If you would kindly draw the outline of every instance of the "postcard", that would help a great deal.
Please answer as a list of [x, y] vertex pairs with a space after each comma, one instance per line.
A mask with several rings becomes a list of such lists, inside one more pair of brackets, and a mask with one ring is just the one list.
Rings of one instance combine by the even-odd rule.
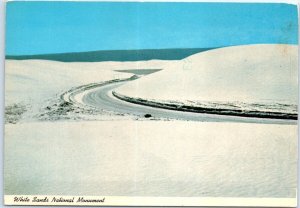
[[6, 205], [109, 206], [244, 206], [293, 207], [297, 206], [298, 90], [298, 5], [287, 2], [268, 3], [256, 2], [187, 2], [31, 1], [7, 1], [6, 6], [5, 100], [4, 179], [4, 199]]

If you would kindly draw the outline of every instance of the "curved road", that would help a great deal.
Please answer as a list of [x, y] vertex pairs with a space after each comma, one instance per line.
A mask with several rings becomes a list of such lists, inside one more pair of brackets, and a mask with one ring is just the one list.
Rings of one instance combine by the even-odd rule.
[[72, 101], [80, 104], [89, 106], [117, 113], [133, 115], [144, 118], [145, 114], [151, 114], [152, 117], [147, 119], [169, 119], [197, 121], [228, 122], [258, 123], [283, 124], [296, 124], [298, 121], [291, 120], [271, 119], [253, 118], [249, 118], [233, 116], [229, 116], [208, 114], [185, 112], [151, 107], [135, 104], [120, 100], [112, 95], [112, 91], [130, 80], [125, 81], [120, 81], [103, 84], [94, 85], [93, 87], [90, 86], [86, 89], [82, 89], [78, 92], [74, 92], [69, 95]]

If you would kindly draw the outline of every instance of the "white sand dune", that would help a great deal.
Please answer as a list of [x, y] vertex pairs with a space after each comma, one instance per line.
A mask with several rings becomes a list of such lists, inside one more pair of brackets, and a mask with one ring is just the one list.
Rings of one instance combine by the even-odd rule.
[[6, 105], [31, 100], [31, 102], [37, 102], [74, 87], [86, 84], [116, 79], [128, 78], [133, 74], [120, 73], [113, 70], [139, 69], [161, 69], [165, 65], [169, 63], [169, 61], [162, 61], [158, 60], [134, 62], [93, 62], [89, 63], [85, 62], [67, 63], [54, 61], [38, 60], [25, 60], [21, 61], [13, 60], [6, 60], [5, 65], [5, 80], [6, 78], [5, 87], [6, 88], [5, 99]]
[[217, 49], [196, 54], [184, 59], [179, 63], [170, 64], [163, 70], [127, 84], [116, 90], [120, 94], [135, 98], [139, 98], [155, 100], [174, 100], [183, 102], [188, 100], [195, 101], [210, 101], [233, 102], [237, 101], [244, 102], [280, 102], [292, 104], [296, 104], [298, 96], [298, 82], [297, 78], [298, 56], [297, 57], [298, 50], [297, 46], [287, 45], [282, 45], [262, 44], [260, 45], [252, 45], [229, 47]]

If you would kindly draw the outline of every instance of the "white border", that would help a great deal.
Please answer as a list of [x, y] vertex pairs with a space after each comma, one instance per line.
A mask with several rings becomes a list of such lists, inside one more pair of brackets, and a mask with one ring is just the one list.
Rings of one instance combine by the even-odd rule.
[[1, 167], [1, 174], [2, 176], [0, 180], [0, 187], [1, 185], [0, 194], [0, 198], [3, 203], [3, 180], [4, 170], [3, 166], [4, 150], [4, 144], [3, 146], [4, 140], [4, 92], [5, 86], [4, 82], [5, 72], [4, 68], [5, 58], [5, 0], [0, 0], [0, 122], [1, 126], [0, 131], [0, 149], [3, 150], [0, 155]]
[[[39, 207], [39, 205], [49, 205], [62, 206], [66, 205], [73, 206], [184, 206], [235, 206], [260, 207], [264, 206], [273, 207], [297, 207], [297, 198], [225, 198], [217, 197], [219, 198], [207, 197], [203, 198], [185, 197], [119, 197], [105, 196], [105, 203], [101, 204], [85, 203], [76, 203], [72, 204], [54, 203], [14, 203], [14, 197], [18, 197], [18, 195], [7, 195], [3, 196], [3, 177], [0, 178], [0, 182], [1, 188], [0, 193], [2, 201], [2, 207], [4, 202], [7, 205], [30, 205], [26, 207], [31, 207], [31, 205], [35, 205], [35, 207]], [[5, 49], [5, 0], [1, 0], [0, 1], [0, 73], [1, 71], [0, 80], [0, 97], [1, 101], [0, 108], [0, 123], [2, 124], [0, 131], [2, 142], [0, 142], [0, 148], [3, 150], [4, 133], [4, 71]], [[139, 0], [128, 0], [124, 1], [120, 0], [101, 0], [103, 2], [220, 2], [253, 3], [282, 3], [293, 4], [298, 6], [299, 2], [298, 0], [253, 0], [255, 1], [247, 0], [192, 0]], [[100, 0], [64, 0], [67, 1], [95, 2]], [[2, 176], [3, 176], [3, 151], [0, 157], [2, 166], [1, 170]], [[69, 197], [67, 196], [41, 196], [40, 194], [39, 198], [46, 197], [50, 198], [55, 197]], [[62, 1], [60, 0], [23, 0], [26, 1]], [[85, 198], [96, 199], [102, 197], [88, 196], [82, 196]], [[6, 0], [7, 2], [16, 1], [21, 1], [19, 0]], [[36, 196], [27, 196], [31, 199]], [[298, 178], [299, 176], [299, 165], [298, 163]], [[298, 150], [298, 155], [300, 159], [300, 154]], [[299, 6], [298, 8], [298, 16], [299, 14]], [[299, 74], [299, 81], [300, 79], [300, 72]], [[77, 196], [70, 196], [76, 198]], [[21, 196], [26, 197], [26, 195]]]
[[[104, 196], [71, 196], [49, 195], [5, 195], [5, 205], [41, 205], [48, 206], [46, 205], [61, 206], [117, 206], [236, 206], [259, 207], [263, 206], [272, 207], [297, 207], [297, 198], [242, 198], [208, 197], [144, 197]], [[54, 197], [58, 199], [61, 197], [65, 199], [71, 199], [74, 197], [74, 202], [51, 202]], [[85, 200], [89, 199], [92, 200], [104, 200], [96, 203], [90, 202], [76, 202], [80, 197], [84, 197]], [[32, 202], [34, 197], [38, 197], [39, 199], [43, 199], [47, 196], [47, 202]], [[23, 197], [23, 199], [28, 199], [30, 201], [14, 202], [15, 197]]]

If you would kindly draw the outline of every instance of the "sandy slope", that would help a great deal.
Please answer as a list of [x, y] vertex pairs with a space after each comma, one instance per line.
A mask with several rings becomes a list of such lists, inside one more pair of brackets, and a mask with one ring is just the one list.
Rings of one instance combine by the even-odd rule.
[[60, 122], [52, 123], [48, 122], [17, 124], [7, 124], [5, 130], [5, 171], [4, 175], [5, 185], [5, 194], [34, 194], [89, 195], [146, 196], [185, 196], [260, 197], [295, 197], [297, 158], [297, 125], [228, 123], [172, 121], [165, 122], [160, 121], [103, 121], [99, 122]]
[[157, 100], [198, 101], [212, 101], [233, 102], [237, 101], [244, 102], [266, 102], [266, 101], [296, 104], [298, 96], [297, 92], [297, 69], [298, 63], [297, 52], [297, 46], [285, 45], [248, 45], [244, 46], [240, 46], [221, 48], [193, 55], [183, 60], [178, 64], [169, 65], [166, 69], [123, 86], [115, 91], [121, 94], [132, 97]]

